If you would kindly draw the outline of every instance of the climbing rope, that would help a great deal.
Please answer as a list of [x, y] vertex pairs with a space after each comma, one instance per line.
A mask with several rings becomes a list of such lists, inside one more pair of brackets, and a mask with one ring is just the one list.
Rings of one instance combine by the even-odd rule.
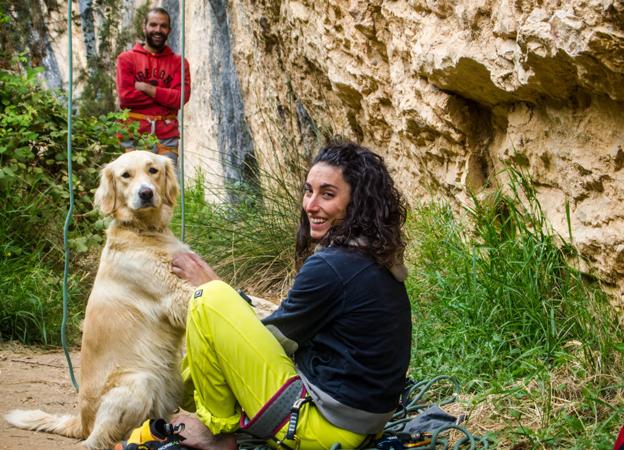
[[68, 130], [67, 137], [68, 182], [69, 192], [69, 209], [66, 218], [64, 228], [64, 256], [63, 299], [63, 315], [61, 327], [61, 342], [68, 365], [69, 374], [73, 385], [78, 392], [79, 386], [75, 378], [71, 359], [68, 348], [66, 336], [66, 329], [68, 314], [68, 303], [69, 299], [68, 288], [69, 260], [69, 242], [68, 235], [74, 208], [74, 198], [72, 168], [72, 111], [73, 107], [72, 100], [73, 79], [72, 46], [72, 13], [71, 2], [68, 3], [68, 16], [67, 20], [68, 26], [68, 89], [67, 94], [68, 98], [67, 117]]
[[179, 174], [180, 172], [179, 181], [181, 196], [181, 235], [180, 239], [183, 243], [185, 240], [185, 200], [184, 177], [184, 115], [185, 93], [185, 1], [181, 0], [180, 5], [181, 10], [180, 17], [180, 30], [181, 66], [181, 93], [179, 113], [179, 130], [180, 134], [179, 143]]
[[[408, 443], [400, 444], [401, 440], [397, 439], [393, 445], [384, 447], [380, 444], [376, 447], [367, 450], [375, 450], [380, 448], [396, 450], [404, 448], [418, 448], [418, 450], [445, 450], [449, 448], [450, 440], [446, 434], [453, 431], [461, 436], [455, 439], [453, 450], [464, 448], [470, 450], [489, 449], [489, 443], [486, 437], [476, 437], [464, 427], [455, 423], [442, 426], [419, 437], [420, 441], [414, 441], [413, 437], [403, 431], [406, 424], [432, 405], [443, 406], [455, 402], [460, 392], [459, 382], [453, 377], [442, 375], [429, 380], [416, 383], [410, 382], [405, 390], [400, 407], [384, 427], [383, 438], [394, 436], [398, 438], [413, 439]], [[272, 449], [265, 441], [243, 434], [237, 434], [237, 441], [239, 450], [267, 450]], [[435, 401], [425, 401], [425, 397], [430, 394], [434, 386], [444, 385], [450, 383], [452, 387], [452, 394]], [[340, 443], [334, 443], [330, 450], [337, 450], [342, 448]]]
[[[72, 163], [72, 128], [73, 100], [72, 96], [73, 88], [73, 58], [72, 35], [72, 9], [70, 1], [68, 5], [67, 23], [68, 33], [68, 78], [67, 101], [67, 147], [68, 173], [69, 207], [64, 226], [63, 238], [64, 244], [63, 306], [63, 314], [61, 326], [61, 341], [66, 360], [71, 381], [76, 390], [80, 390], [76, 380], [67, 341], [66, 332], [68, 316], [68, 306], [69, 300], [68, 283], [70, 254], [69, 243], [69, 230], [72, 220], [74, 208], [73, 174]], [[181, 240], [185, 241], [185, 200], [184, 177], [184, 116], [183, 112], [185, 99], [185, 1], [181, 0], [180, 5], [181, 10], [180, 17], [181, 75], [181, 94], [179, 114], [179, 127], [180, 131], [179, 150], [179, 179], [181, 195]]]

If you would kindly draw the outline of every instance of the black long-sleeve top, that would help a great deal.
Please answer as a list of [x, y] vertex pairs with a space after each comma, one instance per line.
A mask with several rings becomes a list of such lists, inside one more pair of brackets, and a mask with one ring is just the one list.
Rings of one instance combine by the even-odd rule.
[[334, 425], [359, 433], [378, 433], [396, 409], [403, 388], [411, 350], [411, 317], [409, 299], [403, 282], [396, 279], [388, 269], [378, 264], [358, 248], [328, 247], [318, 251], [307, 259], [295, 279], [293, 286], [279, 308], [262, 322], [276, 335], [288, 353], [293, 353], [297, 370], [320, 412]]

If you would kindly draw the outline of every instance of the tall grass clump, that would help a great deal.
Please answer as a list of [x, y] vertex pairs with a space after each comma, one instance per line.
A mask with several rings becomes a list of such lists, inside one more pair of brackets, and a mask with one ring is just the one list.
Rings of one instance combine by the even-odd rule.
[[[47, 90], [42, 86], [39, 77], [42, 69], [24, 67], [25, 61], [16, 59], [15, 70], [0, 70], [0, 196], [3, 200], [0, 209], [0, 280], [3, 306], [0, 310], [0, 340], [17, 339], [25, 343], [59, 344], [60, 340], [60, 325], [62, 317], [63, 227], [69, 204], [67, 161], [67, 113], [61, 93]], [[93, 193], [98, 181], [98, 172], [101, 166], [119, 152], [116, 134], [120, 115], [111, 114], [99, 117], [77, 115], [74, 119], [73, 134], [73, 186], [75, 194], [75, 208], [70, 238], [73, 256], [85, 260], [91, 249], [102, 242], [101, 227], [97, 215], [92, 210]], [[81, 281], [95, 269], [97, 262], [93, 257], [93, 266], [76, 266], [77, 258], [72, 260], [72, 276], [70, 286], [70, 323], [69, 336], [77, 335], [77, 322], [89, 288]]]
[[[244, 176], [237, 180], [227, 180], [223, 186], [208, 181], [206, 176], [199, 174], [187, 189], [186, 196], [185, 220], [188, 239], [188, 243], [214, 267], [220, 276], [235, 286], [245, 288], [258, 295], [273, 297], [282, 296], [290, 285], [295, 273], [295, 234], [298, 227], [302, 185], [309, 162], [292, 147], [283, 147], [282, 151], [257, 152], [256, 157], [246, 160], [241, 171]], [[174, 227], [179, 226], [179, 216], [174, 222]], [[257, 160], [257, 156], [262, 158], [261, 164]]]
[[[58, 345], [60, 341], [60, 327], [63, 309], [63, 297], [61, 287], [63, 279], [63, 272], [53, 265], [41, 263], [48, 257], [38, 248], [31, 253], [2, 259], [0, 263], [0, 291], [3, 297], [0, 315], [0, 341], [15, 340], [30, 344]], [[68, 337], [71, 342], [78, 338], [78, 331], [84, 304], [88, 290], [87, 283], [77, 275], [72, 275], [69, 282], [69, 298]]]
[[[485, 199], [472, 198], [472, 205], [465, 210], [465, 220], [460, 224], [447, 204], [429, 203], [415, 209], [410, 218], [409, 229], [412, 240], [410, 251], [412, 274], [408, 282], [415, 318], [412, 370], [415, 377], [429, 377], [440, 372], [455, 375], [474, 393], [484, 399], [491, 393], [505, 398], [495, 408], [499, 423], [503, 417], [505, 432], [528, 439], [532, 448], [574, 448], [590, 427], [595, 434], [599, 421], [612, 420], [605, 433], [614, 426], [613, 418], [623, 405], [605, 406], [617, 398], [616, 378], [623, 368], [620, 350], [624, 336], [606, 296], [598, 284], [575, 269], [576, 254], [572, 242], [557, 235], [547, 223], [533, 188], [527, 177], [511, 168], [508, 194], [500, 191]], [[609, 434], [602, 434], [606, 442]]]

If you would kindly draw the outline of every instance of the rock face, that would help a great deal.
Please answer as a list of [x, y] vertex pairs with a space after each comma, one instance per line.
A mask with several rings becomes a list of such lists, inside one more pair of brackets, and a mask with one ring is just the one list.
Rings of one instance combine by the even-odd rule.
[[[574, 241], [589, 262], [588, 269], [613, 286], [616, 298], [624, 292], [624, 103], [624, 3], [620, 0], [221, 0], [186, 1], [186, 53], [191, 65], [193, 95], [186, 109], [185, 148], [187, 175], [201, 166], [206, 173], [235, 179], [242, 172], [241, 165], [253, 152], [260, 161], [295, 150], [304, 156], [313, 154], [328, 137], [338, 135], [362, 142], [384, 156], [409, 201], [442, 195], [461, 204], [469, 193], [504, 183], [503, 168], [512, 163], [526, 171], [536, 182], [538, 195], [548, 218], [561, 235], [568, 236], [565, 209], [569, 203]], [[178, 8], [178, 0], [161, 1], [170, 9]]]
[[[548, 219], [563, 236], [569, 235], [564, 210], [568, 201], [575, 243], [590, 261], [590, 269], [622, 293], [624, 268], [624, 76], [624, 3], [613, 0], [399, 0], [393, 1], [229, 0], [232, 50], [242, 89], [245, 112], [256, 150], [270, 150], [284, 135], [291, 136], [286, 144], [313, 152], [321, 138], [337, 134], [363, 142], [385, 156], [409, 201], [442, 194], [461, 203], [468, 193], [502, 181], [501, 170], [510, 163], [520, 167], [533, 178]], [[194, 4], [192, 10], [205, 8]]]

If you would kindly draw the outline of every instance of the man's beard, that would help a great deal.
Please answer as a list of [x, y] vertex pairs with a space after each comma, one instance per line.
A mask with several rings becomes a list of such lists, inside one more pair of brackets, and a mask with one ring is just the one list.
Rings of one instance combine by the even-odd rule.
[[[146, 33], [145, 36], [146, 41], [149, 46], [154, 49], [158, 51], [159, 51], [163, 50], [166, 44], [167, 38], [168, 36], [162, 33]], [[160, 34], [162, 36], [162, 40], [160, 41], [155, 41], [152, 36], [156, 34]]]

